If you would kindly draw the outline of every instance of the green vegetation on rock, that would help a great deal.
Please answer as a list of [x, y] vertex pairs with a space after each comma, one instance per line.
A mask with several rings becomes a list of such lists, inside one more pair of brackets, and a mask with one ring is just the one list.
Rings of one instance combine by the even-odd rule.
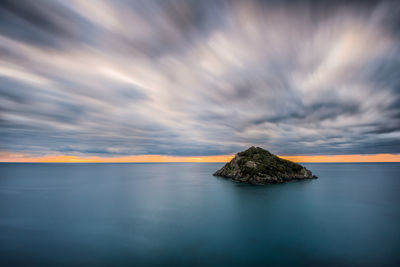
[[259, 147], [250, 147], [250, 148], [242, 152], [237, 153], [234, 158], [221, 169], [214, 173], [215, 176], [220, 176], [232, 179], [238, 181], [256, 184], [277, 183], [281, 183], [292, 180], [312, 179], [317, 177], [304, 167], [299, 164], [278, 157], [272, 154], [268, 151]]

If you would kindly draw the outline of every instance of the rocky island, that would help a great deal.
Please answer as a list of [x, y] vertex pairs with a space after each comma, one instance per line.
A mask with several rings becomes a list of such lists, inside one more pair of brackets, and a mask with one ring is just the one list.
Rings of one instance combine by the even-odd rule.
[[212, 175], [233, 179], [231, 180], [253, 184], [268, 184], [283, 183], [288, 181], [297, 180], [315, 179], [318, 176], [315, 176], [307, 169], [301, 165], [278, 157], [272, 154], [268, 151], [259, 147], [254, 147], [254, 146], [242, 152], [237, 153], [234, 158], [219, 170]]

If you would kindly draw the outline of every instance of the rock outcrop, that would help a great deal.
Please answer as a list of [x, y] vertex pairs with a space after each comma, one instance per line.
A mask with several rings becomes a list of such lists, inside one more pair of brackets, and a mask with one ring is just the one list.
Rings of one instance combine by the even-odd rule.
[[219, 170], [214, 173], [214, 176], [219, 176], [233, 179], [233, 180], [247, 183], [256, 184], [283, 183], [288, 181], [297, 180], [313, 179], [317, 178], [307, 169], [299, 164], [278, 157], [270, 153], [270, 152], [259, 147], [252, 147], [244, 151], [237, 153], [232, 160]]

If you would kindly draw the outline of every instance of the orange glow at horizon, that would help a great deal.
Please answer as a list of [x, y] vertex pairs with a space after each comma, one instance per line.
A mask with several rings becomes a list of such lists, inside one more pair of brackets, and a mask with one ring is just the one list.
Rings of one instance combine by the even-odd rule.
[[[168, 163], [177, 162], [227, 162], [231, 160], [234, 155], [199, 156], [179, 156], [157, 155], [137, 155], [118, 157], [101, 157], [95, 156], [89, 157], [85, 157], [66, 155], [48, 155], [40, 157], [34, 157], [26, 154], [6, 152], [0, 152], [0, 162], [9, 162], [56, 163], [139, 163], [162, 162]], [[369, 154], [362, 155], [359, 154], [355, 155], [318, 155], [314, 156], [310, 155], [290, 156], [279, 156], [282, 158], [296, 162], [311, 163], [357, 162], [400, 162], [400, 154]]]
[[400, 162], [400, 154], [352, 154], [350, 155], [320, 155], [312, 156], [308, 155], [302, 156], [281, 156], [281, 157], [295, 162], [310, 163], [337, 163], [341, 162], [345, 163], [358, 162]]
[[159, 162], [225, 162], [230, 161], [234, 155], [201, 156], [178, 156], [156, 155], [137, 155], [118, 157], [100, 157], [96, 156], [88, 157], [83, 157], [67, 155], [50, 155], [39, 157], [33, 157], [28, 155], [20, 154], [4, 153], [0, 153], [0, 162], [22, 162], [51, 163], [120, 163], [136, 163]]

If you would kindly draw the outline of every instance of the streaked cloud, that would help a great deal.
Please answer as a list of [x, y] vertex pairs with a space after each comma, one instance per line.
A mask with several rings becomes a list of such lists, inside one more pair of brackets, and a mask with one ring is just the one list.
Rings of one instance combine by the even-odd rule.
[[0, 150], [26, 154], [36, 157], [59, 154], [78, 157], [121, 157], [146, 154], [187, 156], [232, 154], [250, 145], [262, 146], [275, 153], [287, 155], [400, 153], [400, 55], [399, 51], [400, 7], [396, 1], [360, 1], [340, 2], [318, 1], [104, 1], [39, 1], [1, 1], [0, 13]]

